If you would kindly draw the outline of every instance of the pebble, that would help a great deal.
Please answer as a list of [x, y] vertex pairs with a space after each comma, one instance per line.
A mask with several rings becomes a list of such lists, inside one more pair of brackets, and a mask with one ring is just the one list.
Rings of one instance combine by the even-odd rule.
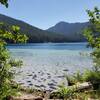
[[34, 86], [40, 88], [40, 85], [36, 85]]
[[56, 90], [56, 87], [52, 86], [51, 86], [48, 88], [55, 90]]
[[29, 83], [32, 81], [27, 81]]
[[62, 70], [66, 72], [70, 70], [67, 69]]
[[66, 76], [56, 76], [59, 78], [64, 78]]
[[54, 80], [50, 80], [54, 83], [56, 84], [58, 83]]
[[32, 78], [33, 79], [35, 79], [37, 77], [36, 73]]
[[44, 85], [40, 85], [40, 87], [46, 88], [46, 86]]
[[19, 85], [23, 85], [25, 83], [19, 83]]
[[27, 76], [32, 76], [32, 74], [30, 74]]
[[52, 77], [50, 76], [46, 77], [49, 79]]
[[50, 75], [50, 73], [47, 73], [47, 75]]
[[48, 83], [49, 86], [55, 86], [55, 84], [53, 83]]
[[31, 83], [28, 85], [33, 86], [33, 84]]

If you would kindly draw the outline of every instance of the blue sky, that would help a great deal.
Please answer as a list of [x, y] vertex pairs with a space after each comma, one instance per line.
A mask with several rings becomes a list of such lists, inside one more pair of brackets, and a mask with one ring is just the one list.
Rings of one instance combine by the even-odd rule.
[[88, 17], [86, 11], [84, 10], [89, 9], [93, 9], [95, 5], [96, 6], [100, 7], [100, 0], [10, 0], [9, 4], [9, 8], [5, 8], [4, 6], [0, 6], [0, 13], [3, 14], [4, 14], [17, 19], [22, 20], [34, 26], [38, 27], [42, 29], [46, 29], [54, 25], [60, 21], [64, 21], [72, 23], [75, 22], [84, 22], [88, 21]]

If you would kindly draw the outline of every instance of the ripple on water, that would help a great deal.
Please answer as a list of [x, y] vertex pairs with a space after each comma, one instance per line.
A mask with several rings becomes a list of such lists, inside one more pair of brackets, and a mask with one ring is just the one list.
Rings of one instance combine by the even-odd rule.
[[[15, 70], [21, 74], [17, 75], [16, 74], [15, 80], [22, 85], [33, 87], [43, 88], [48, 89], [53, 89], [59, 84], [63, 82], [64, 78], [64, 77], [66, 74], [70, 74], [74, 73], [78, 70], [83, 71], [88, 66], [90, 69], [92, 66], [92, 61], [89, 56], [84, 56], [80, 55], [80, 52], [89, 53], [90, 51], [84, 48], [83, 48], [81, 44], [77, 44], [79, 45], [75, 47], [76, 46], [72, 45], [69, 50], [69, 45], [68, 44], [61, 46], [59, 46], [57, 44], [52, 46], [58, 49], [34, 49], [34, 46], [33, 46], [29, 48], [25, 48], [22, 46], [18, 48], [17, 47], [13, 48], [13, 51], [11, 48], [12, 56], [15, 58], [23, 60], [24, 65], [23, 66], [22, 68], [18, 69]], [[68, 47], [64, 49], [61, 48], [64, 46], [68, 45]], [[50, 83], [55, 84], [56, 86], [50, 85]]]

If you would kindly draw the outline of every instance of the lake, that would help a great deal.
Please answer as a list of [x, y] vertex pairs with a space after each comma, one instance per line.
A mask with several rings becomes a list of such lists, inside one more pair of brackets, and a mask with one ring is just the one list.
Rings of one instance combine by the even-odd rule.
[[16, 81], [23, 86], [27, 86], [27, 87], [43, 89], [48, 90], [53, 90], [57, 88], [58, 86], [59, 85], [63, 83], [67, 85], [67, 81], [65, 80], [65, 76], [68, 75], [73, 74], [78, 71], [76, 70], [83, 72], [85, 69], [93, 67], [92, 66], [92, 60], [89, 55], [89, 54], [91, 51], [91, 49], [90, 48], [86, 48], [86, 43], [34, 43], [34, 44], [16, 45], [11, 45], [7, 46], [13, 58], [20, 59], [23, 61], [23, 65], [22, 67], [18, 69], [18, 67], [16, 70], [18, 73], [15, 78]]

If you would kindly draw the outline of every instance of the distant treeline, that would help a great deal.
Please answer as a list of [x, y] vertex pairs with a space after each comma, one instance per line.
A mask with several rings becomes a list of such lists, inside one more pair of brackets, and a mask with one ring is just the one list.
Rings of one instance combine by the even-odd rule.
[[[11, 25], [9, 26], [14, 25], [16, 25], [20, 27], [21, 31], [19, 31], [23, 34], [26, 34], [29, 38], [28, 43], [37, 43], [52, 42], [80, 42], [85, 41], [85, 40], [82, 35], [81, 33], [81, 35], [79, 34], [75, 35], [77, 34], [71, 34], [71, 32], [69, 37], [67, 34], [59, 34], [59, 32], [51, 32], [47, 30], [43, 30], [35, 27], [24, 22], [19, 20], [17, 20], [13, 18], [0, 14], [0, 22], [3, 22], [7, 25]], [[10, 40], [9, 42], [11, 42]], [[77, 37], [79, 38], [76, 38]]]

